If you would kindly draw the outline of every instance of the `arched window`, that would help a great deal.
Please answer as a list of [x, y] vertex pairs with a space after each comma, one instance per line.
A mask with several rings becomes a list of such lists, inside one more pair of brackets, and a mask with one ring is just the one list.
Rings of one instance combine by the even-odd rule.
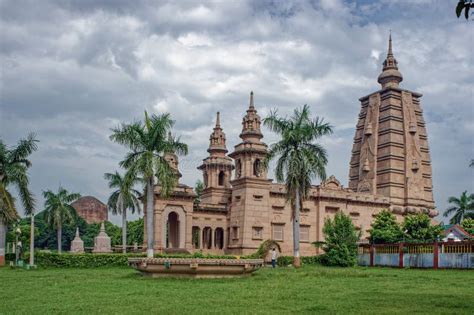
[[220, 186], [224, 186], [224, 183], [225, 175], [224, 171], [220, 171], [218, 177], [218, 185]]
[[253, 175], [257, 177], [260, 177], [261, 175], [261, 163], [260, 159], [256, 159], [254, 162], [253, 167]]
[[238, 160], [237, 158], [236, 163], [235, 178], [237, 179], [241, 177], [241, 171], [242, 173], [241, 166], [241, 162], [239, 158]]
[[208, 173], [206, 172], [203, 173], [204, 187], [207, 188], [208, 186]]

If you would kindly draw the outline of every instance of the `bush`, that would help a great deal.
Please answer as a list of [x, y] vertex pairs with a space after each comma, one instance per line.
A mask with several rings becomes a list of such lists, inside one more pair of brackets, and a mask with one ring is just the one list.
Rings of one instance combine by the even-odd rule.
[[385, 209], [378, 213], [374, 221], [371, 225], [370, 234], [370, 241], [373, 243], [397, 243], [403, 239], [403, 233], [400, 226], [396, 221], [395, 216], [388, 210]]
[[432, 242], [436, 240], [441, 236], [443, 232], [443, 228], [439, 225], [431, 225], [431, 220], [428, 215], [423, 213], [419, 214], [410, 215], [406, 216], [403, 223], [403, 229], [405, 232], [405, 240], [409, 242]]
[[[301, 264], [304, 265], [317, 265], [321, 264], [321, 259], [322, 255], [317, 255], [319, 256], [305, 256], [301, 257]], [[283, 267], [285, 267], [293, 264], [294, 258], [293, 256], [279, 256], [277, 259], [277, 265]]]
[[357, 243], [360, 237], [360, 233], [356, 231], [354, 226], [350, 217], [341, 212], [337, 212], [333, 220], [326, 218], [323, 230], [325, 237], [325, 242], [323, 246], [325, 253], [321, 258], [321, 263], [326, 265], [347, 267], [356, 265], [357, 259]]
[[[145, 254], [92, 254], [88, 253], [80, 254], [64, 253], [62, 254], [46, 252], [35, 252], [35, 264], [42, 267], [58, 267], [87, 268], [106, 267], [128, 266], [128, 258], [133, 257], [145, 257]], [[199, 252], [197, 252], [192, 255], [188, 254], [176, 254], [172, 255], [162, 254], [156, 254], [155, 258], [199, 258], [222, 259], [235, 259], [235, 256], [223, 255], [213, 255], [207, 254], [205, 255]], [[29, 257], [28, 253], [24, 254], [26, 261]]]
[[465, 218], [461, 223], [462, 228], [466, 231], [472, 235], [474, 235], [474, 219], [469, 218]]

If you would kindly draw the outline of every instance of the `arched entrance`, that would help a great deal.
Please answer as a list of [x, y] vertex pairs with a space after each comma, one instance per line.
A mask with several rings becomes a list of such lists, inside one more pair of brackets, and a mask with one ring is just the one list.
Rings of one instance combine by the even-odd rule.
[[166, 248], [179, 248], [180, 243], [179, 242], [179, 215], [175, 212], [170, 212], [168, 216], [167, 225], [167, 231]]
[[224, 232], [223, 228], [216, 228], [214, 237], [215, 243], [214, 245], [216, 249], [223, 249], [224, 245]]
[[211, 249], [212, 247], [212, 231], [211, 227], [205, 227], [202, 232], [203, 234], [202, 241], [203, 245], [203, 249]]

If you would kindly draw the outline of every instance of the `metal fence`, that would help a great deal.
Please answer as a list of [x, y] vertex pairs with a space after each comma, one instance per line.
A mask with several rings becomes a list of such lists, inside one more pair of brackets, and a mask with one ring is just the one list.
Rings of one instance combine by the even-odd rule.
[[443, 268], [474, 269], [474, 241], [465, 241], [461, 242], [445, 242], [423, 243], [378, 244], [363, 244], [359, 245], [358, 254], [358, 264], [362, 266], [379, 266], [425, 268], [435, 268], [433, 269]]

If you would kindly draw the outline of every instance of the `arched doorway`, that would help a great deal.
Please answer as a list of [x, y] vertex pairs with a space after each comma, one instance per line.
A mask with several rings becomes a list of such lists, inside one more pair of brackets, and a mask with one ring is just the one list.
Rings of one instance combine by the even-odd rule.
[[167, 225], [167, 232], [166, 247], [169, 248], [179, 248], [179, 215], [175, 212], [170, 212], [168, 216]]
[[209, 227], [205, 227], [202, 232], [203, 234], [202, 240], [203, 246], [202, 244], [203, 249], [211, 249], [212, 247], [212, 229]]
[[223, 249], [224, 245], [224, 232], [223, 228], [216, 228], [215, 231], [214, 240], [215, 240], [214, 244], [215, 248], [219, 249]]
[[201, 244], [200, 243], [200, 237], [201, 229], [197, 226], [193, 226], [192, 229], [192, 240], [193, 248], [195, 249], [199, 249]]

